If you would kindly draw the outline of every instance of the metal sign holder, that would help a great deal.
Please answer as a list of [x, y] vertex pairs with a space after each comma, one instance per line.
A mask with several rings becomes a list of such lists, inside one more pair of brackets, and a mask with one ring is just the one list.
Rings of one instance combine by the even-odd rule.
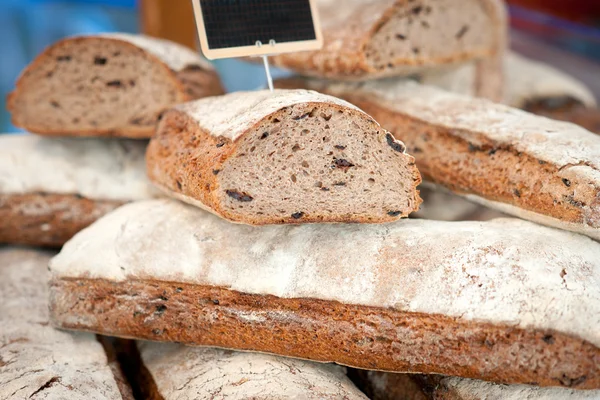
[[[270, 91], [273, 92], [274, 90], [273, 81], [272, 76], [270, 71], [270, 67], [267, 54], [261, 56], [265, 70], [268, 86]], [[274, 47], [276, 43], [272, 38], [269, 42], [270, 46]], [[260, 41], [256, 41], [256, 46], [260, 48], [261, 46], [262, 48], [262, 42]]]

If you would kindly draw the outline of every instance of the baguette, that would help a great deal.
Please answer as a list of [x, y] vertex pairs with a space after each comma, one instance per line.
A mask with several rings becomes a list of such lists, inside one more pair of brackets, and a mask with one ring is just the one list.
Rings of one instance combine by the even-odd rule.
[[73, 37], [61, 40], [41, 53], [24, 71], [16, 83], [16, 89], [9, 95], [7, 107], [12, 114], [13, 124], [39, 134], [54, 136], [113, 136], [135, 138], [148, 138], [152, 136], [157, 121], [161, 113], [175, 104], [190, 100], [223, 93], [218, 76], [210, 64], [193, 51], [174, 42], [138, 35], [120, 33]]
[[505, 385], [477, 380], [452, 377], [429, 375], [395, 374], [375, 371], [353, 370], [348, 374], [372, 400], [520, 400], [600, 400], [600, 390], [593, 390], [585, 391], [563, 388], [546, 388], [529, 385]]
[[441, 185], [473, 201], [505, 213], [543, 224], [588, 235], [596, 240], [600, 240], [600, 137], [576, 125], [552, 120], [481, 99], [475, 99], [408, 81], [376, 81], [364, 83], [343, 83], [333, 84], [316, 80], [303, 80], [296, 78], [293, 83], [286, 81], [285, 86], [305, 87], [343, 98], [364, 110], [407, 144], [408, 151], [415, 155], [417, 165], [425, 180]]
[[383, 0], [319, 0], [318, 5], [324, 40], [322, 49], [315, 51], [279, 54], [272, 57], [274, 65], [291, 69], [301, 74], [336, 79], [366, 80], [376, 77], [406, 75], [421, 71], [425, 68], [462, 62], [469, 60], [494, 57], [506, 47], [506, 15], [503, 2], [498, 0], [421, 0], [417, 1], [399, 0], [395, 1]]
[[40, 246], [59, 247], [79, 231], [103, 215], [129, 201], [147, 199], [159, 195], [146, 178], [144, 155], [147, 143], [140, 141], [67, 138], [51, 139], [30, 135], [0, 135], [0, 243], [22, 244]]
[[511, 383], [537, 382], [541, 385], [566, 386], [584, 389], [600, 388], [600, 244], [588, 238], [514, 219], [501, 219], [485, 222], [443, 222], [411, 219], [389, 224], [312, 224], [259, 227], [232, 224], [200, 209], [171, 200], [164, 199], [127, 204], [76, 235], [51, 262], [51, 313], [54, 326], [118, 336], [264, 352], [376, 370], [406, 372], [439, 373]]
[[188, 399], [269, 400], [323, 400], [328, 399], [367, 400], [366, 396], [358, 390], [346, 376], [342, 368], [334, 365], [319, 364], [303, 360], [289, 359], [267, 355], [235, 352], [220, 349], [204, 348], [193, 348], [172, 344], [162, 344], [147, 342], [138, 342], [139, 351], [146, 371], [144, 398], [162, 400]]
[[48, 275], [47, 266], [52, 254], [45, 252], [12, 248], [1, 248], [0, 253], [0, 302], [2, 309], [0, 318], [0, 398], [9, 400], [26, 399], [102, 399], [113, 400], [117, 399], [132, 400], [130, 389], [124, 385], [119, 385], [120, 378], [114, 375], [101, 344], [97, 342], [93, 335], [81, 333], [69, 333], [56, 330], [48, 325], [47, 281]]
[[335, 98], [308, 91], [278, 91], [274, 93], [268, 91], [240, 92], [184, 104], [167, 113], [160, 123], [147, 151], [147, 168], [150, 180], [167, 194], [210, 211], [233, 222], [259, 225], [266, 224], [320, 222], [386, 222], [399, 219], [418, 209], [421, 200], [416, 189], [421, 180], [412, 156], [405, 153], [403, 144], [397, 141], [374, 120], [356, 107]]

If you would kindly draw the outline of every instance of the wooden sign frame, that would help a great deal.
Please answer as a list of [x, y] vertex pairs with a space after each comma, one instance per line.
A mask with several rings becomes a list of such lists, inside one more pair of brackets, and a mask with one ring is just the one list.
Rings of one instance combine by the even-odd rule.
[[200, 0], [191, 0], [193, 5], [194, 12], [201, 49], [205, 57], [211, 60], [225, 58], [229, 58], [251, 56], [261, 56], [282, 53], [315, 50], [321, 49], [323, 45], [323, 39], [317, 7], [314, 0], [307, 0], [310, 5], [311, 14], [315, 31], [315, 39], [309, 40], [279, 43], [263, 43], [259, 46], [255, 45], [225, 48], [210, 49], [208, 43], [201, 6]]

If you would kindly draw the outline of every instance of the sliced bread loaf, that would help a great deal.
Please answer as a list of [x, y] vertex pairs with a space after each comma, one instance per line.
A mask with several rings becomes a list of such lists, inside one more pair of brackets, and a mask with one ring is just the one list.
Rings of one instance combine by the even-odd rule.
[[410, 219], [388, 224], [319, 224], [255, 226], [232, 224], [209, 213], [176, 201], [163, 199], [126, 204], [75, 236], [51, 262], [51, 313], [54, 326], [127, 337], [273, 353], [286, 356], [343, 364], [360, 368], [401, 372], [438, 373], [510, 383], [536, 382], [541, 385], [564, 386], [585, 389], [600, 388], [600, 244], [586, 237], [515, 219], [501, 219], [485, 222], [446, 222]]
[[407, 75], [428, 67], [446, 65], [473, 59], [494, 56], [504, 49], [506, 42], [506, 19], [503, 1], [497, 0], [395, 0], [318, 0], [318, 5], [324, 40], [324, 47], [318, 51], [281, 54], [272, 57], [274, 63], [279, 66], [289, 68], [302, 74], [338, 79], [365, 79], [384, 76]]
[[151, 181], [168, 194], [206, 209], [234, 222], [258, 224], [320, 222], [384, 222], [399, 219], [418, 209], [421, 200], [416, 189], [421, 180], [412, 156], [405, 153], [405, 147], [368, 115], [346, 102], [332, 97], [305, 90], [279, 90], [274, 93], [266, 91], [233, 93], [180, 105], [165, 114], [147, 150], [147, 169]]
[[160, 194], [152, 186], [146, 177], [144, 156], [147, 142], [128, 140], [80, 138], [44, 138], [33, 135], [0, 135], [0, 243], [7, 243], [59, 247], [77, 232], [125, 202], [155, 197]]
[[114, 136], [136, 138], [148, 138], [152, 136], [157, 121], [162, 112], [175, 104], [190, 100], [223, 93], [219, 79], [212, 66], [195, 52], [176, 43], [140, 35], [120, 34], [72, 37], [62, 40], [46, 49], [25, 69], [17, 82], [15, 91], [9, 95], [8, 106], [14, 124], [35, 133], [56, 136]]
[[576, 125], [552, 120], [481, 99], [476, 99], [408, 81], [376, 81], [361, 83], [328, 83], [323, 80], [297, 79], [296, 86], [306, 87], [346, 99], [364, 110], [407, 144], [407, 148], [415, 157], [418, 167], [425, 179], [445, 187], [474, 201], [506, 213], [544, 224], [585, 234], [600, 240], [600, 137]]
[[117, 400], [132, 400], [130, 389], [123, 385], [117, 370], [112, 369], [101, 344], [97, 342], [93, 334], [71, 333], [57, 330], [48, 325], [48, 276], [47, 265], [53, 253], [5, 247], [0, 249], [0, 303], [3, 307], [0, 316], [0, 398], [8, 400], [28, 399]]
[[273, 400], [367, 400], [366, 396], [355, 387], [345, 374], [342, 367], [295, 359], [287, 359], [270, 355], [246, 353], [210, 348], [195, 348], [172, 344], [163, 344], [148, 342], [138, 342], [139, 351], [146, 373], [142, 378], [145, 398], [169, 400], [182, 399]]

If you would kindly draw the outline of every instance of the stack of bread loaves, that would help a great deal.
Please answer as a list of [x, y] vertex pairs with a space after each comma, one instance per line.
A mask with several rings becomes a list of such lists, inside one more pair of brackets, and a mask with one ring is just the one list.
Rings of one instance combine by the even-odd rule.
[[[0, 333], [0, 397], [16, 398], [289, 399], [434, 399], [600, 398], [600, 242], [600, 147], [600, 137], [572, 124], [551, 120], [495, 103], [426, 86], [405, 78], [407, 74], [423, 75], [473, 65], [472, 93], [501, 99], [506, 24], [503, 4], [498, 0], [320, 0], [326, 46], [321, 51], [276, 56], [276, 63], [314, 77], [279, 82], [285, 89], [227, 94], [161, 107], [160, 118], [145, 155], [145, 173], [162, 198], [117, 199], [122, 204], [70, 238], [57, 255], [18, 249], [0, 250], [0, 297], [10, 311], [0, 321], [11, 329]], [[47, 67], [65, 55], [85, 81], [99, 81], [76, 60], [93, 50], [108, 49], [94, 69], [109, 65], [125, 51], [112, 48], [112, 42], [68, 52], [78, 41], [55, 49], [46, 62], [36, 62], [25, 73], [10, 103], [16, 121], [37, 132], [57, 133], [67, 117], [77, 119], [88, 136], [109, 99], [88, 91], [83, 106], [62, 83], [38, 97], [37, 88], [66, 79], [54, 70], [46, 79]], [[104, 172], [99, 178], [80, 159], [89, 148], [59, 149], [43, 144], [49, 170], [36, 173], [33, 160], [27, 170], [37, 184], [68, 179], [99, 192], [121, 192], [108, 182], [133, 183], [126, 167], [115, 167], [108, 156], [96, 157]], [[418, 167], [435, 191], [440, 188], [554, 228], [515, 218], [480, 221], [443, 221], [405, 218], [420, 208]], [[116, 98], [115, 118], [130, 123], [139, 99]], [[108, 88], [131, 89], [129, 76], [99, 76]], [[67, 154], [75, 154], [82, 171], [60, 172]], [[31, 149], [20, 154], [10, 149], [7, 169], [23, 164]], [[144, 92], [144, 111], [157, 103], [153, 85]], [[124, 136], [125, 128], [102, 123], [105, 134]], [[49, 314], [45, 305], [45, 264], [49, 264]], [[122, 338], [93, 337], [86, 333], [68, 334], [48, 326]], [[119, 164], [133, 160], [120, 143]], [[92, 203], [103, 198], [74, 192]], [[28, 227], [13, 221], [7, 232]], [[60, 107], [43, 110], [49, 98]], [[127, 60], [117, 73], [129, 72]], [[171, 104], [189, 100], [173, 96]]]
[[144, 159], [147, 140], [152, 136], [156, 122], [165, 110], [178, 103], [223, 93], [218, 76], [212, 67], [196, 53], [176, 43], [139, 35], [119, 34], [106, 34], [97, 36], [84, 36], [65, 39], [48, 48], [24, 70], [7, 102], [14, 124], [39, 135], [1, 136], [0, 141], [0, 243], [15, 243], [59, 247], [76, 233], [101, 216], [127, 202], [152, 198], [157, 194], [147, 182]]

